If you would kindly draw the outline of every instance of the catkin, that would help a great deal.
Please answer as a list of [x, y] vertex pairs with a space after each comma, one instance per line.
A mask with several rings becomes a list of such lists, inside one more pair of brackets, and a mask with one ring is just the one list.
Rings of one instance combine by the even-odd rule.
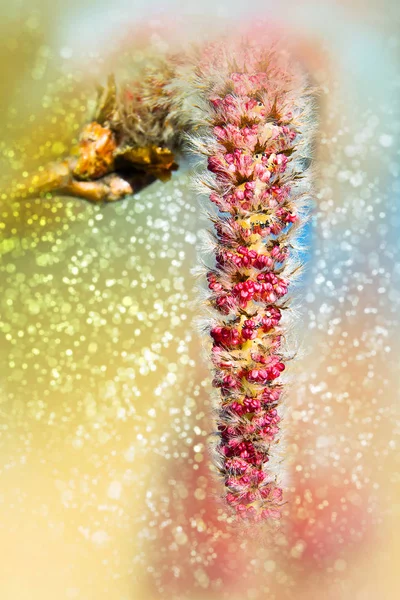
[[214, 260], [206, 272], [208, 293], [205, 301], [211, 315], [207, 329], [212, 344], [210, 358], [213, 370], [213, 385], [217, 391], [215, 406], [216, 419], [213, 451], [216, 467], [223, 480], [226, 502], [239, 517], [252, 520], [280, 517], [282, 501], [282, 474], [276, 459], [281, 430], [281, 410], [285, 387], [281, 376], [291, 355], [286, 343], [286, 333], [290, 318], [289, 289], [302, 266], [295, 250], [295, 240], [306, 220], [310, 185], [309, 167], [314, 125], [313, 92], [302, 69], [283, 52], [263, 48], [256, 44], [239, 44], [220, 43], [204, 48], [189, 77], [187, 67], [177, 71], [175, 80], [172, 84], [177, 125], [189, 132], [186, 141], [189, 149], [203, 159], [204, 170], [196, 180], [202, 191], [207, 190], [214, 207], [212, 241]]

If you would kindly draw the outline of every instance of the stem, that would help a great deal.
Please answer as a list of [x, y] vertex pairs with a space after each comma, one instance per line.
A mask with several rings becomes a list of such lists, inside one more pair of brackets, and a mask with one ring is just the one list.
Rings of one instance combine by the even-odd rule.
[[34, 175], [29, 185], [19, 184], [18, 189], [19, 195], [29, 196], [47, 193], [54, 193], [82, 198], [95, 203], [116, 201], [139, 191], [157, 179], [165, 180], [169, 178], [172, 170], [177, 168], [171, 150], [155, 146], [134, 147], [125, 143], [122, 147], [118, 144], [116, 135], [108, 124], [103, 126], [94, 121], [86, 125], [82, 131], [76, 157], [70, 157], [60, 162], [51, 163]]

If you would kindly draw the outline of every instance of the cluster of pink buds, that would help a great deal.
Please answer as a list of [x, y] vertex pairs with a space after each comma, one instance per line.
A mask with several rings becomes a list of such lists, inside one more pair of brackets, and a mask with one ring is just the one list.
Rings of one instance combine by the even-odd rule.
[[286, 297], [290, 283], [290, 273], [286, 267], [290, 252], [290, 237], [295, 234], [294, 224], [301, 218], [301, 205], [295, 201], [302, 196], [297, 183], [299, 172], [296, 162], [297, 148], [303, 144], [305, 127], [303, 121], [309, 110], [307, 86], [289, 66], [281, 67], [277, 58], [254, 48], [251, 53], [244, 50], [234, 53], [232, 64], [217, 52], [207, 51], [204, 68], [210, 84], [208, 136], [214, 136], [215, 142], [207, 156], [207, 165], [214, 182], [210, 198], [220, 212], [214, 222], [216, 239], [215, 266], [207, 272], [210, 305], [215, 309], [217, 316], [210, 330], [214, 371], [213, 386], [219, 390], [217, 413], [218, 440], [216, 447], [218, 469], [224, 480], [226, 501], [239, 517], [252, 520], [279, 517], [282, 500], [282, 490], [277, 472], [270, 466], [280, 431], [279, 407], [284, 386], [280, 380], [287, 359], [282, 347], [284, 327], [284, 313], [288, 305]]
[[[227, 284], [223, 285], [215, 272], [208, 272], [208, 281], [209, 289], [214, 292], [213, 298], [216, 306], [226, 313], [227, 315], [231, 308], [238, 307], [246, 309], [249, 304], [256, 301], [271, 304], [286, 294], [289, 282], [285, 279], [276, 275], [271, 271], [264, 271], [257, 274], [255, 280], [250, 277], [229, 287]], [[265, 255], [264, 261], [268, 263], [268, 255]], [[226, 271], [223, 276], [226, 278]]]
[[253, 267], [256, 269], [261, 270], [267, 267], [272, 267], [274, 263], [274, 257], [270, 254], [266, 253], [258, 254], [256, 251], [244, 246], [240, 246], [234, 251], [223, 248], [222, 247], [216, 257], [217, 262], [221, 265], [233, 263], [238, 268], [242, 267], [245, 268]]

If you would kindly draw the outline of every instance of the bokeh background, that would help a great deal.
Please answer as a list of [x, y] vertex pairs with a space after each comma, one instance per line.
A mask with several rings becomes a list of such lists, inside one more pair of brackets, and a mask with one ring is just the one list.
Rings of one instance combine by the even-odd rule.
[[[68, 2], [17, 0], [0, 6], [0, 162], [1, 291], [0, 384], [0, 599], [5, 600], [220, 600], [319, 600], [395, 600], [400, 597], [398, 566], [400, 558], [399, 446], [400, 320], [400, 181], [399, 177], [400, 89], [399, 9], [395, 1], [191, 2], [72, 0]], [[129, 56], [144, 25], [152, 44], [167, 44], [180, 38], [196, 42], [217, 32], [229, 32], [251, 22], [275, 28], [295, 48], [319, 87], [319, 130], [315, 153], [316, 183], [313, 221], [307, 232], [306, 272], [296, 292], [299, 315], [300, 357], [291, 367], [293, 379], [285, 422], [288, 483], [286, 510], [280, 529], [268, 535], [241, 531], [228, 523], [209, 466], [206, 441], [210, 431], [210, 380], [198, 337], [191, 323], [196, 312], [191, 268], [196, 264], [200, 231], [208, 225], [189, 186], [189, 171], [182, 168], [167, 184], [156, 183], [132, 199], [101, 208], [71, 198], [18, 199], [18, 188], [36, 168], [67, 153], [93, 106], [95, 80], [102, 80], [118, 58], [129, 71]]]

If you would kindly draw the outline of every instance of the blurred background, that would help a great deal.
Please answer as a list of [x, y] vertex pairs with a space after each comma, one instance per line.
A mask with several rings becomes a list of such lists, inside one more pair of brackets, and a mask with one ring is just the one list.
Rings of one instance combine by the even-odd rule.
[[[217, 600], [303, 600], [395, 600], [400, 597], [398, 566], [400, 558], [399, 444], [400, 324], [400, 181], [399, 177], [400, 89], [399, 7], [393, 0], [372, 1], [192, 2], [73, 0], [67, 2], [17, 0], [0, 6], [0, 162], [0, 290], [0, 546], [0, 596], [2, 600]], [[293, 379], [285, 424], [287, 503], [281, 529], [270, 535], [243, 532], [228, 524], [209, 465], [206, 440], [210, 432], [210, 380], [198, 337], [190, 321], [195, 316], [192, 268], [196, 263], [199, 232], [208, 225], [190, 188], [188, 170], [179, 170], [168, 184], [156, 183], [133, 198], [101, 208], [67, 197], [18, 200], [15, 191], [33, 170], [68, 153], [93, 105], [94, 88], [120, 60], [129, 71], [129, 58], [144, 27], [151, 43], [170, 44], [180, 39], [187, 43], [254, 24], [276, 29], [299, 54], [319, 88], [319, 130], [315, 154], [316, 182], [313, 223], [307, 232], [306, 272], [296, 293], [302, 354], [291, 366]]]

